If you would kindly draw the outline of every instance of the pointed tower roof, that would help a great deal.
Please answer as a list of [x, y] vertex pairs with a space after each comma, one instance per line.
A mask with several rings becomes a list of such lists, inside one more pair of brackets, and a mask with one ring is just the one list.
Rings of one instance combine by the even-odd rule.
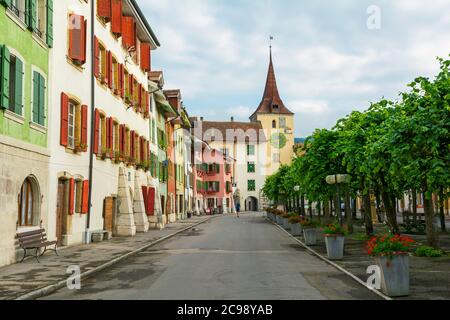
[[263, 97], [261, 103], [257, 109], [251, 117], [252, 120], [256, 114], [261, 113], [267, 114], [268, 113], [279, 114], [283, 114], [294, 115], [284, 104], [280, 96], [277, 86], [275, 73], [273, 63], [271, 46], [270, 48], [270, 60], [265, 88]]

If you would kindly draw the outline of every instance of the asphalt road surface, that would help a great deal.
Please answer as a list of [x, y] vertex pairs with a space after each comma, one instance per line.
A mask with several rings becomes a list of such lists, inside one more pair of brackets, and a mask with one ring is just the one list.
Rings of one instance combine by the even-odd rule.
[[143, 300], [275, 300], [293, 299], [297, 300], [348, 299], [379, 299], [377, 296], [344, 274], [325, 263], [305, 250], [284, 233], [265, 219], [262, 214], [246, 213], [239, 218], [230, 215], [217, 217], [139, 254], [125, 261], [82, 281], [80, 290], [63, 289], [44, 299], [93, 299], [114, 300], [118, 299]]

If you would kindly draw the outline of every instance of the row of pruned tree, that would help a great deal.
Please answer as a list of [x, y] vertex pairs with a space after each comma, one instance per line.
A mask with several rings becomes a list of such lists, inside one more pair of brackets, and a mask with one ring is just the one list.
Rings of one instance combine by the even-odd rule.
[[[397, 101], [382, 100], [372, 104], [369, 109], [363, 112], [356, 111], [344, 118], [339, 120], [332, 130], [316, 130], [305, 142], [301, 156], [296, 157], [290, 166], [282, 166], [278, 172], [267, 178], [263, 191], [270, 200], [280, 203], [292, 198], [296, 195], [295, 186], [300, 186], [302, 198], [306, 197], [310, 203], [314, 202], [321, 206], [325, 216], [330, 215], [330, 208], [335, 200], [336, 188], [325, 182], [326, 176], [334, 174], [349, 174], [352, 178], [345, 191], [345, 199], [361, 197], [365, 208], [370, 208], [372, 194], [377, 196], [384, 206], [388, 225], [393, 233], [399, 233], [397, 218], [397, 199], [403, 198], [406, 192], [420, 192], [424, 194], [424, 206], [428, 244], [432, 246], [438, 246], [438, 233], [435, 227], [435, 211], [433, 203], [433, 194], [437, 196], [441, 209], [444, 200], [449, 197], [450, 178], [450, 60], [439, 59], [440, 71], [433, 80], [423, 77], [418, 78], [408, 85], [409, 89], [401, 94]], [[374, 233], [369, 210], [364, 210], [366, 230], [368, 234]], [[440, 209], [441, 223], [445, 225], [444, 212]], [[350, 208], [347, 202], [346, 211]]]

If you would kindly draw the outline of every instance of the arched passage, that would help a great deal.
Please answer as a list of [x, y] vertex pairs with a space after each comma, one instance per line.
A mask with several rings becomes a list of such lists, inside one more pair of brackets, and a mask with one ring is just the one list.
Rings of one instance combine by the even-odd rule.
[[258, 199], [255, 197], [248, 197], [245, 201], [245, 210], [248, 211], [258, 211]]

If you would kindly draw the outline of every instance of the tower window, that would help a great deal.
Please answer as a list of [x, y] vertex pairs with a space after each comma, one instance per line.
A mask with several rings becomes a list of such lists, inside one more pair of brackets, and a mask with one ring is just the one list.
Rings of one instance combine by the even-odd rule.
[[273, 107], [272, 105], [273, 109], [278, 110], [279, 106], [277, 105], [273, 105]]

